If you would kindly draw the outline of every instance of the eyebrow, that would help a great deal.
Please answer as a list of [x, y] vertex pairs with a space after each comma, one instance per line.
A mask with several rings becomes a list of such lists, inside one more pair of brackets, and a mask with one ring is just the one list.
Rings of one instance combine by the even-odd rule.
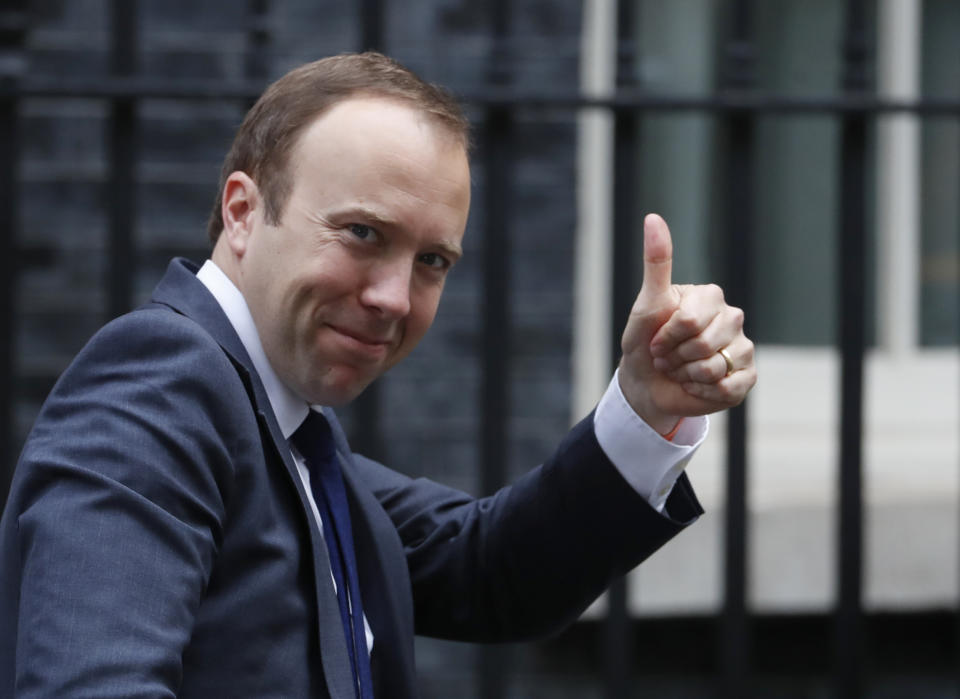
[[438, 241], [436, 244], [445, 254], [451, 257], [453, 262], [459, 261], [463, 254], [462, 248], [458, 245], [454, 243], [446, 241]]
[[[387, 217], [375, 210], [364, 205], [356, 204], [335, 212], [334, 218], [340, 219], [355, 216], [370, 222], [376, 226], [388, 229], [401, 227], [399, 222], [393, 218]], [[432, 243], [456, 261], [463, 256], [463, 251], [460, 245], [452, 241], [440, 240]]]
[[354, 217], [358, 217], [371, 222], [373, 224], [387, 228], [394, 228], [399, 227], [399, 223], [394, 219], [385, 216], [375, 210], [363, 205], [358, 204], [349, 206], [335, 213], [335, 218]]

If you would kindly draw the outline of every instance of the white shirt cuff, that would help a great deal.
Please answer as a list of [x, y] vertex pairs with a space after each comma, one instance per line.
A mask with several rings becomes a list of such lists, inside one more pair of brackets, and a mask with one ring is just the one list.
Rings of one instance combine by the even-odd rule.
[[616, 371], [594, 414], [594, 428], [597, 439], [603, 451], [629, 484], [656, 509], [662, 512], [669, 495], [688, 462], [707, 435], [710, 422], [706, 416], [685, 418], [672, 441], [667, 441], [644, 421], [632, 408], [622, 394]]

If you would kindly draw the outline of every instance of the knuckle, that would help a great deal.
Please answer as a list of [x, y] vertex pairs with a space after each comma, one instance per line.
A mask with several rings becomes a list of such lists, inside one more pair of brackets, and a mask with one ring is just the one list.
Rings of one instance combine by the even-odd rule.
[[684, 363], [682, 359], [675, 354], [677, 353], [672, 353], [664, 358], [668, 365], [668, 370], [674, 371], [678, 370], [682, 367]]
[[677, 327], [681, 332], [688, 333], [697, 328], [697, 316], [690, 310], [682, 309], [677, 312], [675, 317]]
[[709, 363], [705, 363], [702, 374], [703, 374], [702, 380], [705, 382], [714, 383], [718, 382], [724, 377], [725, 371], [725, 365], [723, 371], [719, 370], [716, 366], [714, 366]]
[[690, 379], [696, 382], [704, 382], [709, 380], [709, 369], [700, 362], [690, 365], [689, 369]]
[[723, 370], [719, 369], [714, 361], [708, 360], [702, 360], [691, 365], [690, 375], [692, 379], [700, 383], [713, 384], [719, 381], [724, 377], [726, 368], [724, 363]]
[[733, 382], [729, 381], [721, 381], [716, 384], [716, 389], [719, 400], [725, 403], [730, 403], [736, 401], [736, 394], [734, 390]]
[[688, 352], [691, 356], [691, 358], [708, 358], [718, 350], [704, 338], [700, 336], [697, 337], [692, 339], [688, 343]]
[[709, 283], [711, 284], [706, 285], [706, 289], [713, 298], [723, 301], [724, 297], [724, 293], [721, 287], [714, 283]]
[[745, 317], [744, 311], [738, 307], [730, 307], [730, 315], [735, 327], [739, 330], [743, 328]]

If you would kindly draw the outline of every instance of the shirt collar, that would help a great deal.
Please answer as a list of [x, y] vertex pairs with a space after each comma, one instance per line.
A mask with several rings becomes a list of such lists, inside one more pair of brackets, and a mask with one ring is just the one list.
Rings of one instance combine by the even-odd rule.
[[243, 295], [230, 279], [213, 261], [208, 259], [197, 273], [197, 277], [213, 295], [241, 340], [262, 382], [284, 438], [288, 440], [307, 416], [310, 406], [279, 378], [265, 355], [258, 332]]

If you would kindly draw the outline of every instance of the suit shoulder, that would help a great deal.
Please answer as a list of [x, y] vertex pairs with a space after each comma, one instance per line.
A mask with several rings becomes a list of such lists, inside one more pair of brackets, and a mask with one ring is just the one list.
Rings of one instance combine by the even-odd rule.
[[203, 412], [213, 416], [225, 410], [236, 417], [238, 406], [250, 401], [249, 381], [244, 368], [230, 357], [213, 336], [196, 321], [162, 306], [151, 305], [124, 315], [110, 322], [95, 334], [62, 374], [47, 401], [47, 409], [56, 405], [84, 403], [89, 400], [120, 401], [129, 406], [158, 404], [157, 396], [163, 396], [162, 403], [178, 413]]
[[[44, 403], [27, 440], [17, 471], [23, 479], [44, 469], [63, 474], [96, 473], [98, 478], [118, 483], [173, 511], [182, 503], [160, 487], [169, 482], [199, 482], [211, 476], [218, 486], [207, 490], [228, 492], [238, 458], [247, 453], [257, 453], [251, 445], [258, 437], [256, 417], [245, 382], [216, 340], [194, 321], [169, 310], [151, 307], [129, 313], [108, 323], [88, 343], [61, 376]], [[155, 479], [149, 474], [167, 474]]]
[[180, 374], [194, 374], [212, 381], [222, 380], [229, 374], [236, 374], [236, 367], [222, 346], [198, 321], [163, 306], [149, 305], [114, 319], [98, 331], [76, 357], [68, 371], [88, 362], [106, 359], [113, 363], [134, 362], [146, 371], [174, 368]]
[[215, 338], [196, 320], [160, 304], [150, 304], [113, 319], [105, 325], [93, 336], [85, 349], [107, 342], [116, 350], [131, 348], [145, 349], [151, 347], [158, 351], [163, 351], [171, 345], [180, 346], [184, 344], [195, 345], [198, 350], [221, 351]]

